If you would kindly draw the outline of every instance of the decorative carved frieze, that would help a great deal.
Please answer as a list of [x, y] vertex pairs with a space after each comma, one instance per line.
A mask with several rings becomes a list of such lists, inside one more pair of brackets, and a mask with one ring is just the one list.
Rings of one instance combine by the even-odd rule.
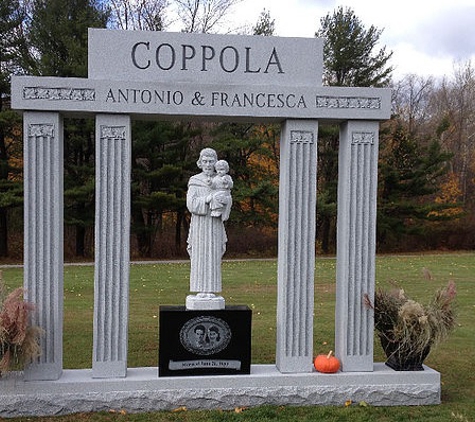
[[32, 137], [36, 138], [41, 137], [47, 137], [54, 138], [54, 125], [52, 124], [29, 124], [28, 127], [28, 137]]
[[63, 101], [95, 101], [95, 90], [90, 88], [73, 88], [51, 87], [42, 87], [39, 86], [35, 87], [23, 87], [23, 100], [40, 100]]
[[297, 130], [293, 130], [291, 131], [290, 132], [290, 142], [293, 143], [314, 143], [314, 136], [313, 132], [309, 131]]
[[375, 133], [371, 132], [352, 132], [351, 139], [351, 143], [354, 144], [374, 144], [375, 137]]
[[377, 97], [350, 97], [328, 96], [316, 96], [316, 107], [319, 108], [346, 109], [381, 109], [381, 98]]
[[101, 131], [100, 129], [101, 139], [125, 139], [126, 137], [126, 127], [124, 126], [102, 126], [101, 124]]

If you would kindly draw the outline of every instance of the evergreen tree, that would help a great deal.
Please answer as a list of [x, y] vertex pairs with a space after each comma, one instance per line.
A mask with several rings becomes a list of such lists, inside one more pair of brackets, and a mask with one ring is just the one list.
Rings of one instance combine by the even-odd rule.
[[[38, 76], [87, 77], [88, 27], [105, 27], [108, 19], [108, 11], [103, 8], [99, 0], [34, 0], [28, 34], [31, 56], [29, 72]], [[75, 228], [75, 254], [82, 256], [87, 254], [85, 240], [87, 229], [93, 226], [94, 214], [94, 122], [90, 120], [67, 119], [65, 123], [64, 137], [65, 141], [65, 222]]]
[[157, 232], [163, 235], [165, 228], [175, 227], [174, 251], [167, 251], [177, 255], [181, 253], [183, 243], [182, 228], [188, 229], [188, 222], [186, 218], [186, 195], [188, 178], [196, 171], [196, 158], [198, 154], [193, 154], [190, 149], [191, 140], [200, 134], [200, 129], [191, 124], [164, 122], [144, 122], [140, 121], [133, 124], [134, 137], [132, 167], [132, 231], [136, 236], [138, 247], [138, 251], [141, 257], [151, 257]]
[[280, 132], [275, 125], [267, 125], [232, 123], [223, 123], [217, 127], [213, 134], [213, 141], [211, 146], [219, 152], [220, 157], [228, 161], [234, 181], [233, 194], [233, 204], [232, 215], [228, 224], [258, 227], [275, 226], [277, 222], [278, 190], [278, 153], [275, 148], [278, 143]]
[[420, 235], [424, 233], [428, 221], [448, 218], [448, 214], [442, 211], [455, 206], [454, 204], [440, 203], [433, 200], [433, 196], [439, 189], [440, 178], [447, 173], [452, 154], [442, 151], [439, 140], [435, 139], [425, 145], [411, 136], [408, 131], [401, 122], [394, 122], [394, 127], [387, 138], [382, 143], [379, 172], [378, 235], [378, 241], [381, 247], [385, 248], [404, 234]]
[[[372, 26], [368, 30], [356, 16], [351, 8], [338, 7], [333, 13], [329, 13], [320, 20], [320, 27], [315, 36], [325, 38], [324, 51], [324, 80], [325, 85], [338, 86], [381, 87], [389, 83], [389, 79], [392, 69], [387, 65], [392, 53], [387, 53], [384, 47], [375, 53], [375, 49], [379, 41], [382, 31]], [[338, 168], [338, 127], [321, 125], [319, 129], [318, 160], [317, 233], [324, 253], [330, 253], [334, 248], [336, 233], [336, 211]]]
[[317, 208], [316, 219], [317, 237], [321, 244], [322, 251], [327, 254], [334, 250], [335, 245], [336, 233], [337, 197], [338, 175], [338, 158], [339, 130], [338, 126], [330, 125], [319, 125], [319, 130], [317, 148], [318, 171], [317, 172]]
[[253, 28], [253, 35], [273, 36], [275, 31], [275, 19], [272, 19], [269, 11], [265, 9], [261, 12], [258, 21]]
[[[21, 53], [24, 43], [21, 30], [24, 17], [23, 11], [18, 0], [3, 0], [0, 4], [0, 257], [5, 257], [9, 255], [8, 240], [8, 218], [10, 210], [22, 204], [22, 196], [23, 192], [20, 174], [20, 161], [22, 146], [19, 130], [21, 126], [21, 117], [10, 109], [10, 84], [11, 74], [18, 73]], [[13, 164], [13, 158], [17, 158], [17, 165]]]
[[324, 81], [326, 85], [336, 86], [381, 87], [387, 86], [393, 69], [388, 64], [393, 52], [387, 53], [384, 47], [375, 53], [382, 31], [373, 26], [366, 28], [351, 8], [344, 8], [340, 6], [337, 10], [321, 19], [321, 27], [315, 35], [326, 39], [324, 47]]
[[[278, 149], [280, 130], [279, 124], [272, 124], [223, 123], [216, 126], [212, 134], [214, 139], [212, 145], [219, 153], [221, 157], [229, 162], [234, 180], [232, 217], [228, 224], [257, 227], [276, 226], [277, 222], [278, 188]], [[264, 9], [261, 13], [258, 20], [253, 28], [253, 35], [273, 36], [275, 28], [275, 20], [271, 18], [270, 12]]]
[[32, 54], [35, 58], [30, 70], [33, 74], [43, 76], [76, 77], [87, 77], [88, 37], [88, 27], [95, 27], [101, 28], [106, 26], [109, 14], [107, 10], [103, 10], [102, 3], [98, 0], [33, 0], [31, 23], [28, 33], [29, 37], [29, 43], [32, 48]]

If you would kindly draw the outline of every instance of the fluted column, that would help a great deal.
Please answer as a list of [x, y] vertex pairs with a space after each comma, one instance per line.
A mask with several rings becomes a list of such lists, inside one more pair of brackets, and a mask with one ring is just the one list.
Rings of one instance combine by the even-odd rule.
[[96, 115], [96, 202], [95, 255], [94, 316], [93, 377], [104, 378], [125, 377], [127, 369], [129, 271], [130, 206], [131, 158], [131, 138], [130, 117], [122, 115]]
[[314, 279], [315, 253], [315, 229], [317, 142], [318, 121], [288, 120], [282, 126], [280, 154], [279, 233], [278, 266], [277, 335], [276, 365], [281, 372], [312, 372], [313, 338]]
[[343, 371], [373, 371], [373, 331], [374, 327], [373, 312], [365, 303], [366, 297], [372, 301], [374, 296], [377, 184], [378, 150], [378, 130], [380, 125], [376, 122], [349, 121], [342, 125], [340, 132], [338, 201], [337, 248], [336, 332], [336, 354], [341, 361]]
[[34, 304], [36, 309], [32, 318], [32, 323], [42, 328], [44, 332], [40, 340], [41, 356], [25, 370], [25, 380], [56, 380], [62, 375], [63, 270], [63, 128], [61, 116], [57, 113], [47, 112], [25, 112], [23, 116], [24, 122], [24, 283], [26, 299]]

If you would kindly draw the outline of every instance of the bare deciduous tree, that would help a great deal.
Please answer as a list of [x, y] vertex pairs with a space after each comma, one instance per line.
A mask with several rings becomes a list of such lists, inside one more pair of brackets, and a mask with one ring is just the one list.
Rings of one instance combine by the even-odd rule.
[[166, 25], [166, 11], [169, 5], [169, 0], [109, 0], [109, 4], [111, 11], [111, 20], [114, 26], [119, 29], [128, 30], [143, 30], [160, 31], [165, 29]]
[[434, 87], [434, 79], [431, 77], [426, 78], [415, 74], [409, 74], [399, 81], [393, 87], [393, 111], [399, 118], [407, 123], [407, 127], [408, 133], [412, 135], [419, 134], [423, 131], [430, 117], [428, 106]]
[[217, 32], [221, 25], [223, 25], [225, 16], [229, 14], [233, 6], [241, 2], [243, 0], [175, 0], [174, 2], [177, 7], [177, 13], [184, 26], [184, 31], [189, 32], [210, 33]]
[[475, 104], [475, 70], [470, 61], [460, 65], [455, 69], [453, 79], [444, 78], [440, 86], [433, 96], [430, 105], [430, 111], [435, 121], [444, 126], [445, 130], [442, 138], [443, 146], [454, 153], [452, 163], [454, 172], [459, 175], [462, 193], [462, 200], [468, 206], [475, 205], [473, 198], [475, 191]]

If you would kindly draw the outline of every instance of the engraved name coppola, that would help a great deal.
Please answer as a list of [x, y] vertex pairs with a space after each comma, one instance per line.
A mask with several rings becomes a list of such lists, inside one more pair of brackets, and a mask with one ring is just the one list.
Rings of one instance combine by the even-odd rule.
[[154, 68], [160, 71], [187, 71], [191, 69], [206, 73], [210, 68], [215, 68], [227, 73], [241, 72], [246, 74], [255, 73], [276, 73], [281, 74], [285, 73], [281, 62], [279, 53], [275, 47], [264, 53], [256, 53], [250, 46], [242, 48], [229, 45], [219, 48], [209, 45], [194, 46], [189, 44], [173, 45], [169, 43], [162, 43], [156, 46], [145, 41], [135, 43], [131, 50], [131, 62], [136, 69], [143, 70]]

